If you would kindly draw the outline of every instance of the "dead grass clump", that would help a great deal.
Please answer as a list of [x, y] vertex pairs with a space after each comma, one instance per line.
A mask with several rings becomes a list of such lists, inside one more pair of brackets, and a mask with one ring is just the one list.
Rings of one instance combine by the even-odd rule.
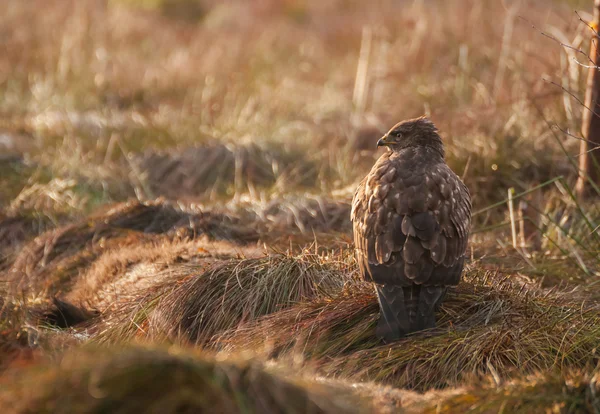
[[10, 288], [6, 282], [0, 280], [0, 374], [9, 367], [26, 365], [42, 354], [51, 354], [78, 342], [77, 338], [66, 332], [44, 326], [45, 313], [53, 313], [59, 325], [65, 318], [78, 317], [86, 317], [79, 309], [75, 309], [69, 305], [58, 300], [51, 304], [43, 303], [39, 301], [31, 303], [26, 303], [10, 294]]
[[314, 301], [307, 301], [261, 318], [250, 324], [228, 331], [213, 339], [213, 346], [224, 351], [240, 351], [246, 349], [266, 353], [273, 356], [283, 356], [288, 354], [317, 359], [328, 356], [333, 356], [375, 346], [380, 343], [373, 333], [379, 310], [372, 286], [365, 283], [358, 283], [351, 286], [335, 297], [324, 297]]
[[[0, 291], [0, 372], [17, 359], [25, 357], [26, 358], [31, 357], [31, 350], [29, 347], [27, 332], [22, 323], [23, 316], [21, 312], [5, 299], [5, 293]], [[0, 285], [0, 290], [4, 291], [6, 286]]]
[[306, 253], [299, 256], [276, 254], [258, 258], [250, 258], [230, 261], [216, 265], [205, 272], [198, 272], [197, 266], [184, 265], [168, 271], [172, 274], [176, 272], [186, 279], [175, 289], [160, 300], [150, 322], [172, 338], [179, 338], [199, 344], [208, 343], [213, 336], [225, 330], [242, 325], [259, 317], [288, 307], [297, 302], [330, 295], [340, 290], [349, 279], [339, 265], [328, 263], [319, 256]]
[[189, 266], [193, 265], [198, 272], [202, 272], [219, 261], [241, 256], [250, 257], [258, 255], [263, 250], [239, 246], [225, 241], [212, 241], [206, 238], [174, 242], [167, 240], [132, 245], [116, 250], [107, 251], [94, 261], [93, 265], [77, 279], [71, 291], [65, 296], [65, 300], [84, 309], [90, 309], [98, 312], [100, 316], [78, 327], [87, 333], [93, 332], [100, 342], [114, 342], [125, 341], [136, 336], [151, 336], [149, 332], [148, 316], [162, 297], [179, 285], [186, 276], [183, 272], [177, 272], [173, 270], [185, 263]]
[[75, 275], [86, 267], [105, 250], [131, 244], [136, 244], [153, 239], [153, 234], [166, 234], [173, 238], [182, 238], [193, 237], [204, 234], [215, 239], [229, 239], [242, 242], [256, 240], [256, 233], [238, 224], [234, 218], [216, 214], [186, 211], [165, 202], [158, 201], [146, 203], [134, 202], [120, 204], [103, 213], [92, 216], [85, 221], [54, 230], [41, 235], [25, 246], [17, 257], [11, 269], [11, 278], [19, 287], [35, 294], [45, 293], [54, 294], [60, 290], [68, 291]]
[[538, 370], [566, 368], [581, 368], [595, 363], [594, 350], [600, 338], [600, 313], [597, 309], [583, 306], [581, 298], [557, 294], [543, 294], [504, 282], [488, 290], [478, 284], [466, 285], [457, 295], [453, 295], [444, 306], [440, 324], [443, 329], [440, 334], [433, 332], [431, 336], [415, 336], [395, 345], [362, 350], [346, 357], [338, 357], [325, 364], [324, 369], [337, 375], [347, 375], [389, 382], [398, 386], [422, 390], [434, 387], [454, 386], [467, 379], [485, 374], [506, 378], [518, 373], [525, 374]]
[[25, 187], [11, 202], [8, 208], [9, 213], [26, 212], [30, 214], [43, 215], [54, 218], [71, 214], [74, 212], [80, 212], [87, 205], [88, 200], [76, 191], [77, 182], [75, 180], [55, 178], [46, 183], [35, 183]]
[[298, 196], [289, 195], [276, 197], [267, 202], [239, 202], [234, 205], [234, 211], [245, 219], [256, 223], [263, 233], [272, 234], [272, 232], [290, 234], [299, 232], [306, 234], [333, 232], [349, 233], [351, 229], [350, 214], [350, 203], [345, 200], [334, 199], [329, 197], [308, 195]]
[[352, 395], [352, 391], [317, 384], [301, 385], [280, 375], [269, 373], [258, 365], [250, 362], [218, 361], [206, 356], [142, 348], [127, 348], [115, 351], [90, 350], [67, 354], [57, 363], [40, 365], [4, 376], [1, 380], [0, 400], [3, 406], [12, 408], [14, 413], [35, 412], [69, 413], [74, 412], [103, 413], [108, 412], [123, 413], [135, 411], [154, 413], [193, 413], [197, 412], [228, 413], [242, 412], [251, 413], [298, 413], [302, 412], [321, 413], [361, 412], [360, 400]]
[[119, 300], [107, 307], [98, 319], [77, 328], [82, 332], [91, 336], [93, 342], [103, 344], [126, 343], [134, 339], [140, 342], [158, 343], [165, 339], [164, 326], [157, 327], [154, 322], [155, 310], [162, 299], [170, 294], [185, 282], [185, 277], [180, 274], [170, 274], [164, 271], [160, 274], [150, 273], [150, 277], [155, 276], [156, 281], [142, 290], [131, 289], [126, 296], [120, 297]]
[[40, 233], [52, 227], [52, 225], [47, 218], [38, 218], [29, 216], [17, 215], [3, 215], [0, 211], [0, 271], [9, 267], [12, 263], [20, 249], [27, 240]]
[[595, 363], [594, 351], [600, 338], [600, 311], [594, 306], [585, 304], [583, 299], [574, 293], [542, 292], [493, 274], [477, 272], [470, 274], [455, 292], [450, 292], [438, 316], [438, 328], [428, 333], [416, 334], [391, 345], [375, 346], [374, 332], [377, 316], [377, 305], [373, 292], [365, 286], [357, 290], [354, 297], [347, 292], [333, 299], [300, 304], [283, 312], [274, 314], [243, 328], [226, 333], [221, 340], [227, 350], [248, 348], [258, 351], [265, 350], [280, 357], [299, 354], [314, 361], [321, 371], [332, 376], [385, 382], [400, 387], [421, 390], [458, 385], [460, 381], [490, 373], [501, 378], [510, 377], [517, 373], [530, 373], [538, 370], [560, 368], [580, 368]]
[[195, 198], [203, 196], [213, 196], [225, 193], [232, 194], [263, 187], [270, 187], [276, 184], [286, 188], [298, 186], [314, 186], [316, 179], [316, 167], [298, 154], [287, 153], [277, 148], [264, 149], [254, 144], [238, 146], [219, 144], [213, 144], [201, 147], [181, 149], [167, 153], [147, 153], [137, 158], [138, 167], [154, 194], [161, 195], [170, 198]]
[[579, 372], [538, 374], [516, 380], [500, 386], [483, 385], [463, 390], [463, 392], [437, 399], [432, 399], [425, 403], [417, 403], [411, 406], [412, 412], [431, 413], [455, 413], [459, 412], [480, 413], [490, 413], [506, 412], [522, 414], [537, 413], [562, 413], [567, 414], [600, 412], [600, 400], [598, 396], [600, 389], [597, 372]]
[[165, 270], [176, 268], [184, 263], [192, 264], [200, 269], [206, 268], [218, 261], [242, 256], [249, 257], [258, 255], [262, 250], [244, 247], [223, 241], [211, 241], [207, 237], [193, 240], [175, 241], [165, 239], [154, 242], [134, 244], [120, 249], [106, 251], [95, 261], [89, 269], [78, 278], [70, 292], [66, 295], [65, 299], [70, 302], [83, 304], [87, 307], [105, 313], [113, 309], [118, 309], [124, 302], [135, 300], [138, 294], [142, 294], [149, 289], [162, 282], [164, 278], [170, 276], [170, 272]]
[[12, 328], [14, 329], [5, 329], [0, 332], [0, 374], [8, 367], [16, 361], [25, 361], [33, 359], [33, 350], [28, 345], [26, 332], [22, 331], [23, 330]]

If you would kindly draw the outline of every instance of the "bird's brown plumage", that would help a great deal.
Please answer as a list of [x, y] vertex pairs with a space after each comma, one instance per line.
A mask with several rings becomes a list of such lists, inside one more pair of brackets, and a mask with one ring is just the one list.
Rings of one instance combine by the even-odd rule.
[[424, 117], [402, 122], [393, 127], [379, 143], [388, 146], [389, 150], [379, 158], [369, 173], [361, 182], [354, 196], [351, 215], [357, 259], [363, 278], [376, 284], [384, 319], [388, 310], [401, 326], [384, 328], [380, 322], [379, 331], [385, 339], [396, 339], [410, 332], [430, 327], [435, 324], [433, 310], [441, 301], [447, 287], [458, 284], [463, 268], [471, 218], [471, 205], [468, 189], [459, 178], [445, 163], [443, 144], [433, 123]]

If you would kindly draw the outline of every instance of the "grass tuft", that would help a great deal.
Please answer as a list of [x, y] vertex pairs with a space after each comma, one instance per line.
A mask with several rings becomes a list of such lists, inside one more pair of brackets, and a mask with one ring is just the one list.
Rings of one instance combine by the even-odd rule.
[[330, 296], [341, 290], [350, 279], [340, 268], [344, 269], [345, 263], [328, 263], [322, 256], [306, 253], [300, 256], [277, 254], [262, 257], [231, 260], [214, 264], [207, 269], [205, 264], [180, 264], [158, 273], [155, 278], [166, 282], [155, 289], [148, 290], [145, 298], [136, 301], [138, 305], [132, 304], [132, 313], [121, 313], [121, 323], [113, 323], [113, 328], [99, 334], [100, 341], [123, 340], [134, 335], [153, 339], [168, 338], [196, 344], [208, 344], [213, 336], [225, 330], [241, 326], [262, 316], [280, 311], [299, 302]]
[[235, 412], [256, 413], [272, 412], [285, 413], [332, 413], [361, 412], [362, 402], [352, 394], [352, 390], [317, 384], [304, 384], [266, 370], [254, 362], [218, 361], [203, 355], [186, 354], [179, 351], [129, 347], [118, 351], [94, 350], [89, 349], [65, 355], [56, 363], [39, 364], [5, 375], [0, 382], [0, 403], [16, 412], [65, 413], [77, 412], [98, 413], [110, 412], [121, 413], [136, 411], [152, 413], [191, 413], [200, 412], [231, 413]]
[[235, 145], [214, 144], [201, 147], [179, 149], [175, 152], [165, 153], [147, 152], [135, 160], [142, 175], [154, 194], [172, 198], [186, 199], [231, 195], [273, 187], [288, 191], [292, 188], [314, 187], [316, 179], [316, 167], [300, 153], [289, 153], [271, 145], [266, 149], [254, 144], [246, 145]]
[[195, 237], [204, 234], [217, 239], [229, 239], [244, 242], [256, 240], [257, 236], [253, 231], [236, 223], [235, 219], [226, 216], [200, 212], [188, 212], [163, 201], [145, 203], [131, 202], [117, 205], [103, 213], [94, 215], [79, 223], [70, 225], [42, 234], [23, 248], [12, 265], [10, 276], [15, 283], [20, 283], [20, 287], [34, 294], [55, 294], [59, 291], [68, 291], [73, 283], [73, 278], [83, 269], [90, 265], [104, 250], [109, 249], [112, 241], [112, 248], [134, 243], [139, 243], [155, 234], [169, 234], [174, 238]]
[[417, 412], [428, 413], [453, 413], [458, 412], [481, 413], [488, 413], [507, 412], [520, 414], [550, 412], [555, 412], [569, 414], [598, 412], [600, 408], [598, 373], [590, 370], [573, 372], [530, 375], [500, 386], [482, 385], [466, 389], [463, 393], [441, 398], [436, 401], [415, 404], [412, 408]]
[[540, 370], [582, 368], [595, 364], [596, 347], [600, 338], [600, 313], [593, 303], [586, 304], [584, 300], [571, 292], [543, 292], [495, 274], [474, 272], [454, 291], [450, 292], [438, 316], [438, 329], [413, 335], [394, 344], [377, 346], [374, 340], [374, 330], [378, 313], [377, 302], [371, 287], [365, 286], [345, 292], [334, 298], [304, 303], [258, 320], [252, 324], [224, 334], [220, 340], [229, 352], [248, 348], [282, 358], [292, 356], [308, 358], [322, 372], [332, 376], [384, 382], [399, 387], [421, 390], [459, 385], [463, 381], [490, 373], [501, 378], [508, 378], [518, 373], [526, 374]]

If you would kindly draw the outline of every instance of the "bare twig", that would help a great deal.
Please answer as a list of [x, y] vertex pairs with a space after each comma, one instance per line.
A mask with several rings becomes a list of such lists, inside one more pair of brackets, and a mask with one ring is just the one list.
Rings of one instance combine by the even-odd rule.
[[566, 93], [574, 99], [583, 107], [593, 114], [599, 117], [600, 117], [600, 115], [584, 104], [584, 102], [580, 99], [571, 91], [567, 89], [563, 86], [551, 80], [545, 79], [541, 79], [544, 81], [560, 88]]
[[580, 21], [592, 31], [596, 36], [596, 37], [600, 37], [600, 36], [597, 30], [587, 21], [582, 18], [578, 11], [575, 11], [575, 13]]
[[513, 187], [512, 189], [512, 187], [508, 189], [508, 202], [509, 214], [511, 225], [512, 243], [514, 248], [517, 249], [517, 240], [516, 227], [514, 211], [514, 207], [513, 196], [515, 192]]
[[531, 25], [533, 29], [537, 30], [542, 35], [564, 47], [572, 50], [576, 52], [585, 56], [592, 65], [596, 66], [596, 64], [589, 55], [589, 54], [581, 49], [573, 47], [573, 46], [560, 41], [560, 40], [553, 36], [541, 30], [532, 23], [532, 22], [521, 16], [517, 16], [526, 22]]

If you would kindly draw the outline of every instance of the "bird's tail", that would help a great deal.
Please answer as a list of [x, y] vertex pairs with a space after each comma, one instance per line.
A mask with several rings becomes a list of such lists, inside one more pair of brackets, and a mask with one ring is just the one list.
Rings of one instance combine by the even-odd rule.
[[417, 284], [409, 286], [375, 285], [381, 310], [381, 316], [377, 328], [377, 336], [388, 342], [399, 339], [412, 332], [435, 327], [435, 311], [439, 306], [446, 290], [444, 286], [422, 286]]

